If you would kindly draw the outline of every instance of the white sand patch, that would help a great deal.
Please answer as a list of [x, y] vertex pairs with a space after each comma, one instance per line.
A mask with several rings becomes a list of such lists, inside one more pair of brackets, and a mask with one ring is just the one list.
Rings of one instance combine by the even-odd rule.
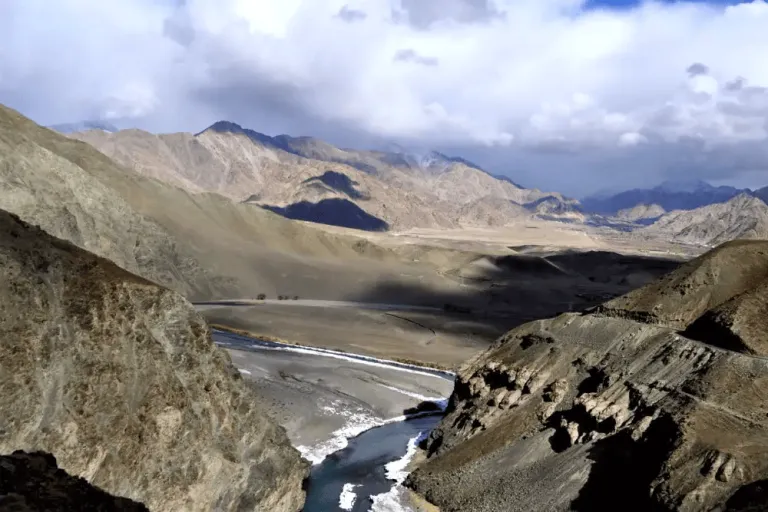
[[[285, 351], [309, 355], [314, 355], [334, 358], [364, 365], [372, 366], [426, 376], [445, 379], [447, 378], [451, 379], [455, 377], [455, 373], [443, 370], [437, 370], [421, 366], [357, 354], [352, 354], [333, 350], [318, 348], [312, 348], [296, 346], [274, 342], [269, 342], [278, 346], [267, 346], [256, 343], [252, 347], [260, 350]], [[222, 331], [214, 330], [215, 333], [225, 337], [236, 338], [254, 341], [259, 341], [250, 338]], [[216, 341], [217, 344], [222, 345], [228, 342]]]
[[302, 445], [296, 447], [305, 459], [309, 460], [314, 465], [319, 464], [330, 454], [348, 447], [348, 440], [374, 427], [406, 420], [405, 416], [383, 419], [372, 415], [363, 409], [349, 410], [349, 405], [337, 400], [332, 406], [326, 405], [321, 408], [326, 412], [346, 418], [345, 425], [332, 433], [330, 439], [311, 446]]
[[406, 501], [405, 494], [405, 489], [399, 485], [395, 485], [386, 493], [379, 494], [371, 497], [372, 505], [371, 512], [412, 512], [411, 508], [406, 506], [404, 502]]
[[438, 402], [444, 400], [444, 398], [439, 396], [437, 397], [429, 397], [421, 394], [406, 390], [398, 388], [393, 386], [382, 384], [382, 387], [386, 388], [401, 394], [415, 398], [421, 401]]
[[428, 432], [421, 432], [418, 436], [411, 438], [408, 443], [405, 455], [400, 459], [391, 462], [385, 465], [386, 478], [397, 483], [386, 493], [371, 496], [372, 505], [371, 512], [407, 512], [411, 509], [404, 504], [405, 496], [405, 490], [402, 485], [409, 473], [406, 469], [416, 453], [418, 444], [428, 435]]
[[400, 459], [391, 462], [385, 465], [386, 475], [387, 479], [394, 481], [398, 484], [402, 484], [408, 475], [406, 468], [416, 453], [418, 444], [427, 436], [427, 432], [422, 432], [417, 436], [411, 438], [408, 443], [405, 455]]
[[360, 485], [353, 485], [355, 484], [345, 483], [339, 498], [339, 504], [340, 508], [344, 510], [351, 511], [357, 499], [357, 495], [353, 490]]

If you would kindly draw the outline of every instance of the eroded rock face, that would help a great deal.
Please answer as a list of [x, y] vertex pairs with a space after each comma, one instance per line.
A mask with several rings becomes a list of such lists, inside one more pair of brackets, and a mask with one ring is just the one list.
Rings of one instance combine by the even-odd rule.
[[61, 468], [85, 479], [108, 492], [142, 502], [152, 510], [243, 510], [298, 511], [303, 503], [302, 481], [307, 473], [307, 464], [289, 444], [284, 431], [265, 416], [256, 396], [244, 385], [226, 353], [213, 345], [207, 326], [190, 304], [179, 295], [151, 283], [0, 211], [0, 400], [0, 453], [43, 450], [54, 454]]
[[[766, 341], [764, 310], [768, 242], [728, 244], [682, 267], [670, 276], [588, 314], [569, 314], [520, 326], [461, 369], [445, 419], [426, 442], [430, 460], [413, 474], [408, 483], [445, 511], [542, 510], [748, 510], [764, 492], [760, 483], [768, 479], [768, 404], [763, 397], [768, 381], [768, 359], [753, 356]], [[735, 317], [735, 322], [722, 321], [720, 335], [740, 336], [746, 343], [717, 343], [712, 334], [694, 340], [682, 334], [689, 326], [712, 314]], [[717, 261], [742, 262], [752, 268], [738, 268], [730, 277]], [[677, 294], [680, 311], [674, 310], [669, 294]], [[654, 293], [662, 305], [654, 310]], [[689, 301], [678, 299], [683, 288]]]

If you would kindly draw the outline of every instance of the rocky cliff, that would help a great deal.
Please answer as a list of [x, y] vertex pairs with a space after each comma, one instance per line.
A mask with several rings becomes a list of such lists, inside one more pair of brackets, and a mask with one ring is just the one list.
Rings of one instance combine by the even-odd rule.
[[444, 511], [553, 510], [670, 510], [691, 511], [760, 510], [768, 501], [768, 404], [764, 398], [768, 377], [768, 242], [730, 242], [686, 264], [660, 280], [585, 313], [572, 313], [526, 324], [507, 333], [494, 346], [465, 365], [458, 376], [445, 419], [427, 440], [428, 461], [412, 475], [407, 483]]
[[108, 492], [143, 503], [152, 510], [262, 510], [294, 512], [303, 505], [302, 483], [308, 467], [289, 443], [283, 430], [266, 417], [257, 397], [244, 384], [225, 353], [212, 343], [207, 325], [188, 302], [179, 295], [125, 271], [110, 262], [53, 237], [0, 210], [0, 383], [0, 453], [41, 450], [54, 454], [61, 468], [85, 479]]

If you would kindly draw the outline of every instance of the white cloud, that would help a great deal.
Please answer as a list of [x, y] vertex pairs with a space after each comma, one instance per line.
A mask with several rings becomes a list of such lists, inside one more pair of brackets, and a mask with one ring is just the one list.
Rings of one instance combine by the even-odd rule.
[[[768, 4], [760, 0], [724, 8], [698, 3], [646, 3], [632, 10], [583, 10], [577, 0], [113, 0], [5, 0], [0, 7], [0, 101], [9, 102], [45, 123], [98, 116], [132, 118], [155, 129], [195, 130], [218, 118], [229, 118], [264, 131], [291, 129], [296, 133], [324, 133], [331, 128], [436, 146], [501, 146], [515, 152], [522, 173], [553, 174], [570, 164], [559, 162], [558, 169], [525, 169], [525, 150], [583, 152], [590, 169], [626, 158], [641, 158], [660, 173], [685, 167], [675, 156], [674, 165], [649, 152], [669, 147], [660, 153], [685, 155], [695, 151], [687, 140], [701, 141], [701, 147], [727, 155], [768, 137], [768, 69], [763, 60], [768, 51]], [[748, 166], [753, 174], [768, 163], [755, 156]]]

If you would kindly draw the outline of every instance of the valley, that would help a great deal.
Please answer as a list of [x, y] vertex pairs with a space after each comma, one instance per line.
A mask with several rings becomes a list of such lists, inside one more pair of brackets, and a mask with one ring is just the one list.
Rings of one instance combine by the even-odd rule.
[[[44, 450], [54, 454], [59, 467], [106, 490], [157, 510], [394, 511], [601, 510], [594, 488], [614, 484], [609, 475], [628, 455], [641, 458], [637, 485], [624, 488], [650, 509], [671, 510], [683, 503], [720, 503], [765, 472], [752, 454], [763, 451], [764, 422], [739, 403], [728, 405], [722, 397], [747, 375], [761, 376], [764, 332], [759, 322], [765, 254], [762, 242], [730, 241], [768, 237], [768, 208], [754, 192], [704, 191], [721, 202], [706, 204], [684, 192], [657, 191], [666, 206], [628, 204], [625, 195], [596, 212], [561, 194], [520, 187], [465, 161], [435, 152], [418, 159], [403, 153], [339, 149], [318, 139], [271, 137], [231, 124], [217, 124], [197, 134], [153, 134], [136, 130], [57, 133], [0, 106], [0, 207], [7, 227], [0, 238], [6, 261], [4, 325], [6, 344], [1, 360], [3, 411], [12, 411], [13, 425], [0, 424], [1, 452]], [[139, 440], [171, 458], [147, 455], [140, 475], [129, 462]], [[287, 208], [343, 199], [357, 209], [328, 210], [302, 206], [302, 215], [286, 214]], [[741, 436], [734, 440], [712, 432], [732, 423]], [[702, 484], [693, 468], [710, 465], [713, 477]], [[186, 451], [191, 445], [207, 452], [211, 465]], [[110, 389], [121, 412], [113, 414], [103, 389]], [[96, 433], [112, 424], [120, 426], [111, 440]], [[684, 466], [660, 470], [678, 452]], [[370, 230], [367, 215], [387, 225]], [[681, 429], [689, 418], [702, 428]], [[684, 447], [664, 445], [665, 435]]]

